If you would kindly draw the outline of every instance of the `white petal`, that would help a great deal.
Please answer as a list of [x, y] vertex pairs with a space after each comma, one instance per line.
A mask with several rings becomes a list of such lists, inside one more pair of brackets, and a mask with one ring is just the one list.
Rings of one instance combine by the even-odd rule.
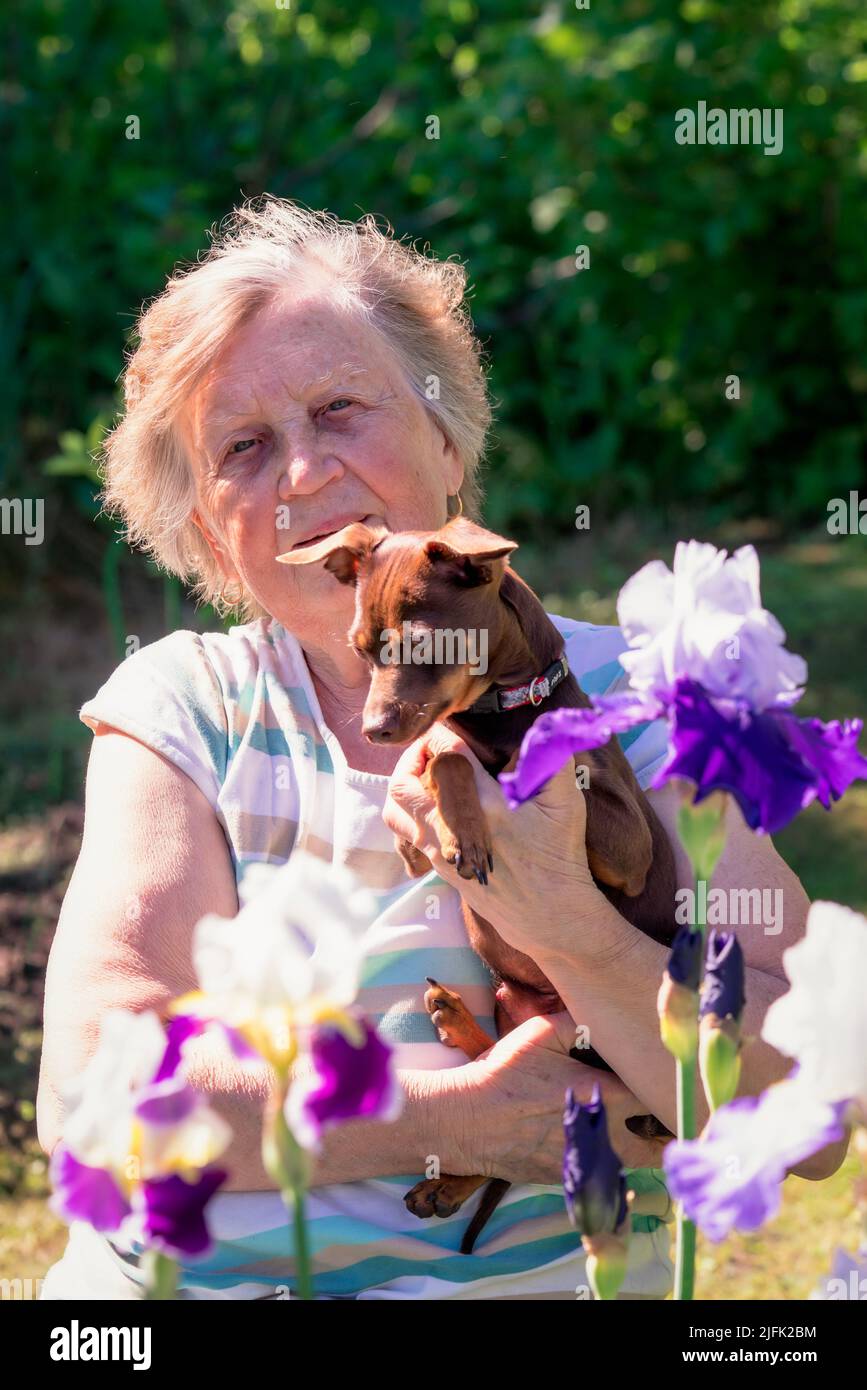
[[761, 1031], [762, 1038], [785, 1055], [797, 1059], [805, 1080], [827, 1101], [851, 1099], [867, 1108], [867, 918], [835, 903], [819, 901], [811, 904], [804, 938], [783, 953], [783, 964], [791, 984], [787, 993], [775, 1001], [768, 1010]]

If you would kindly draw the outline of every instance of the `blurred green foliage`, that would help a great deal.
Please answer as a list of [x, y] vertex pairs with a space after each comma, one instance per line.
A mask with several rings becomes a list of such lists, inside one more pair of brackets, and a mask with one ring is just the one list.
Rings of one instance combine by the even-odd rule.
[[[578, 502], [595, 504], [594, 522], [624, 509], [694, 504], [706, 524], [756, 512], [794, 522], [821, 520], [827, 501], [862, 482], [867, 389], [863, 203], [867, 152], [867, 14], [860, 0], [593, 0], [586, 11], [565, 0], [529, 6], [506, 0], [362, 0], [354, 5], [321, 0], [146, 0], [115, 6], [84, 0], [23, 0], [6, 22], [3, 145], [9, 187], [19, 190], [0, 239], [5, 308], [0, 370], [4, 492], [50, 491], [64, 502], [83, 478], [43, 477], [40, 464], [114, 411], [124, 340], [141, 302], [157, 293], [175, 262], [195, 260], [213, 225], [243, 197], [269, 191], [350, 217], [373, 210], [441, 256], [456, 255], [469, 264], [474, 317], [490, 357], [498, 418], [488, 483], [490, 524], [522, 532], [569, 528]], [[785, 146], [776, 158], [750, 146], [676, 145], [674, 112], [703, 100], [724, 107], [782, 108]], [[725, 377], [741, 377], [741, 400], [725, 399]], [[62, 507], [48, 507], [47, 538], [62, 524]], [[589, 247], [589, 269], [575, 271], [576, 246]], [[140, 139], [126, 139], [130, 116], [140, 121]]]

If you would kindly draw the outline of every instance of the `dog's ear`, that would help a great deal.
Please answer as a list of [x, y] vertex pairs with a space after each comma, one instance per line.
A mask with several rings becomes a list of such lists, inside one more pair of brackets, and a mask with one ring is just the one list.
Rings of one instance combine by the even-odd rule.
[[324, 559], [326, 569], [333, 573], [340, 583], [356, 585], [358, 577], [359, 567], [370, 555], [379, 542], [391, 533], [385, 525], [368, 526], [365, 522], [353, 522], [340, 531], [312, 546], [308, 546], [296, 552], [291, 550], [275, 557], [278, 562], [293, 565], [310, 564]]
[[517, 544], [482, 527], [468, 518], [461, 516], [450, 521], [425, 543], [425, 550], [432, 560], [447, 564], [462, 582], [473, 585], [491, 582], [493, 575], [492, 561], [506, 557], [518, 548]]

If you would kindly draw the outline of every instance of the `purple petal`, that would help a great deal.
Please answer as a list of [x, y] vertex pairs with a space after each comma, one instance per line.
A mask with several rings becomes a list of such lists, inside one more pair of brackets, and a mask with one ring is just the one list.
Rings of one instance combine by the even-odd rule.
[[199, 1104], [201, 1097], [192, 1087], [181, 1079], [176, 1077], [170, 1077], [160, 1083], [143, 1088], [137, 1094], [134, 1111], [137, 1116], [149, 1124], [174, 1126], [186, 1120]]
[[701, 975], [704, 942], [702, 931], [683, 924], [678, 930], [674, 938], [667, 967], [667, 972], [673, 981], [692, 991], [698, 991]]
[[224, 1170], [213, 1167], [202, 1170], [194, 1182], [188, 1182], [177, 1175], [143, 1182], [137, 1198], [137, 1213], [141, 1221], [141, 1240], [145, 1245], [158, 1247], [176, 1258], [202, 1255], [210, 1251], [212, 1243], [204, 1218], [204, 1209], [211, 1197], [229, 1174]]
[[354, 1047], [339, 1030], [328, 1027], [317, 1028], [311, 1038], [311, 1053], [318, 1084], [306, 1093], [302, 1109], [305, 1123], [318, 1137], [327, 1126], [362, 1117], [386, 1117], [393, 1113], [395, 1080], [391, 1064], [392, 1049], [380, 1039], [374, 1027], [365, 1020], [359, 1020], [365, 1034], [362, 1046]]
[[860, 720], [824, 724], [816, 719], [797, 719], [790, 711], [779, 709], [757, 714], [741, 709], [728, 717], [719, 710], [696, 682], [683, 678], [676, 683], [671, 711], [671, 756], [653, 781], [654, 788], [676, 776], [696, 783], [696, 803], [715, 790], [729, 791], [735, 797], [749, 827], [761, 833], [777, 833], [818, 796], [826, 808], [840, 797], [854, 779], [867, 777], [867, 760], [859, 754], [855, 745], [862, 726]]
[[696, 804], [716, 790], [728, 791], [734, 796], [749, 827], [760, 833], [774, 833], [784, 827], [815, 796], [815, 776], [785, 737], [784, 725], [794, 717], [783, 713], [754, 715], [744, 710], [731, 719], [722, 715], [697, 683], [684, 679], [677, 682], [671, 711], [670, 756], [651, 784], [656, 789], [671, 778], [681, 778], [696, 784]]
[[701, 996], [700, 1015], [714, 1014], [719, 1020], [730, 1016], [736, 1020], [740, 1019], [745, 1003], [745, 964], [742, 949], [735, 933], [712, 930], [708, 938], [705, 978]]
[[812, 799], [816, 796], [828, 810], [832, 800], [838, 800], [848, 788], [853, 780], [867, 778], [867, 759], [858, 752], [856, 744], [862, 729], [862, 721], [858, 719], [825, 723], [816, 718], [800, 719], [786, 713], [776, 716], [783, 725], [785, 737], [814, 776]]
[[[782, 1183], [787, 1169], [842, 1136], [839, 1109], [791, 1089], [793, 1083], [787, 1080], [782, 1098], [773, 1094], [779, 1087], [772, 1087], [760, 1097], [743, 1097], [722, 1106], [713, 1114], [700, 1140], [674, 1141], [666, 1146], [663, 1162], [669, 1189], [675, 1199], [683, 1202], [687, 1217], [715, 1242], [721, 1241], [734, 1229], [746, 1232], [755, 1230], [779, 1211]], [[778, 1108], [781, 1103], [787, 1107], [783, 1117]]]
[[534, 796], [576, 753], [605, 745], [615, 735], [639, 724], [659, 717], [663, 707], [652, 697], [628, 690], [608, 696], [598, 697], [593, 708], [581, 709], [564, 708], [547, 712], [540, 716], [524, 736], [514, 771], [500, 774], [498, 779], [510, 808], [514, 809]]
[[207, 1020], [191, 1015], [179, 1015], [170, 1019], [167, 1028], [167, 1043], [160, 1065], [153, 1079], [155, 1084], [174, 1076], [180, 1063], [184, 1043], [193, 1037], [200, 1035], [207, 1025]]
[[627, 1210], [625, 1177], [621, 1162], [611, 1146], [605, 1109], [597, 1083], [594, 1087], [590, 1103], [576, 1103], [572, 1089], [567, 1090], [564, 1118], [565, 1145], [563, 1167], [564, 1196], [570, 1220], [586, 1236], [615, 1232], [625, 1219]]
[[171, 1020], [168, 1032], [168, 1044], [155, 1080], [162, 1080], [166, 1076], [173, 1075], [179, 1063], [184, 1044], [191, 1038], [198, 1036], [211, 1027], [218, 1028], [223, 1034], [234, 1056], [244, 1062], [261, 1062], [261, 1056], [249, 1043], [238, 1030], [219, 1019], [192, 1015], [179, 1015]]
[[99, 1231], [116, 1231], [130, 1212], [130, 1206], [124, 1194], [111, 1174], [105, 1170], [84, 1165], [64, 1146], [60, 1144], [51, 1157], [49, 1172], [53, 1193], [50, 1203], [51, 1208], [66, 1221], [83, 1220]]
[[244, 1062], [262, 1062], [262, 1056], [247, 1040], [240, 1031], [229, 1025], [218, 1021], [218, 1025], [221, 1029], [233, 1055], [238, 1059]]

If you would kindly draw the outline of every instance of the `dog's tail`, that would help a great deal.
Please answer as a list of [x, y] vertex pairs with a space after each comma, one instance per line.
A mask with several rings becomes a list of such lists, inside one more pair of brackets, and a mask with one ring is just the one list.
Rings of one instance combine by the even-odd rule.
[[493, 1179], [487, 1184], [476, 1212], [471, 1220], [461, 1241], [460, 1254], [468, 1254], [472, 1253], [475, 1241], [507, 1190], [511, 1185], [507, 1180]]

